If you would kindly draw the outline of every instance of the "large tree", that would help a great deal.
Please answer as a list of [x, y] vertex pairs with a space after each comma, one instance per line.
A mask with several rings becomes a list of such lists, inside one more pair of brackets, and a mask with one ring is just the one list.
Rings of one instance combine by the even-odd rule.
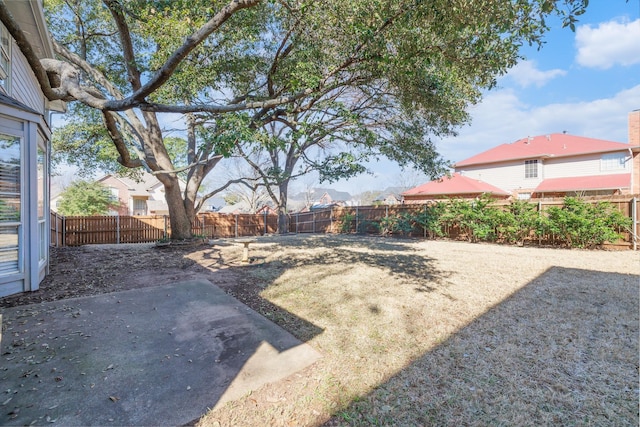
[[[237, 145], [237, 152], [248, 163], [267, 190], [279, 213], [278, 227], [281, 232], [286, 230], [286, 216], [289, 184], [292, 180], [311, 172], [318, 172], [320, 182], [331, 182], [344, 178], [348, 178], [366, 171], [365, 162], [373, 157], [384, 156], [393, 160], [403, 166], [412, 165], [433, 178], [440, 176], [446, 171], [446, 164], [438, 155], [427, 134], [439, 135], [451, 133], [456, 121], [440, 127], [430, 124], [411, 111], [404, 111], [382, 87], [370, 85], [361, 85], [335, 91], [305, 105], [295, 102], [288, 108], [282, 108], [271, 116], [268, 122], [251, 135], [251, 140]], [[441, 109], [443, 115], [450, 106], [444, 107], [433, 105], [432, 110]]]
[[[29, 42], [29, 38], [16, 23], [4, 1], [0, 2], [0, 18], [16, 41], [48, 98], [76, 101], [86, 107], [95, 133], [85, 135], [89, 145], [100, 135], [114, 147], [119, 164], [128, 168], [146, 167], [163, 183], [170, 214], [173, 238], [189, 238], [196, 205], [196, 195], [203, 178], [249, 134], [287, 111], [290, 115], [345, 88], [356, 88], [368, 85], [384, 87], [393, 104], [417, 116], [426, 126], [444, 130], [467, 119], [466, 108], [479, 100], [482, 89], [493, 87], [496, 78], [516, 63], [521, 44], [540, 42], [546, 27], [544, 18], [557, 12], [570, 26], [586, 5], [587, 0], [428, 0], [225, 0], [154, 1], [150, 0], [47, 0], [45, 6], [57, 59], [39, 59]], [[165, 133], [158, 115], [162, 112], [184, 114], [188, 129], [186, 165], [178, 167], [165, 144]], [[178, 173], [187, 173], [187, 186], [183, 193], [178, 184]]]

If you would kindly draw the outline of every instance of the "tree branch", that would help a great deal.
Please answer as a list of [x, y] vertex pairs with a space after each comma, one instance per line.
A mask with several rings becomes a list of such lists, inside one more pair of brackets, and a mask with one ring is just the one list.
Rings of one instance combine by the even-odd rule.
[[141, 89], [140, 72], [136, 64], [136, 60], [130, 33], [129, 28], [127, 24], [120, 4], [118, 0], [103, 0], [103, 2], [107, 7], [109, 9], [118, 29], [119, 36], [122, 44], [124, 56], [124, 60], [128, 74], [128, 79], [134, 91]]
[[107, 109], [114, 110], [120, 110], [130, 108], [138, 104], [143, 102], [145, 98], [163, 85], [168, 80], [184, 58], [197, 47], [211, 34], [223, 25], [232, 15], [240, 10], [257, 5], [262, 0], [232, 0], [204, 25], [194, 33], [186, 39], [182, 46], [175, 51], [167, 60], [164, 64], [148, 82], [137, 90], [128, 98], [119, 102], [112, 101], [107, 107]]
[[133, 168], [139, 167], [143, 165], [142, 161], [139, 159], [131, 159], [130, 155], [123, 137], [117, 126], [115, 117], [113, 117], [116, 113], [105, 111], [104, 110], [103, 115], [105, 126], [119, 154], [118, 162], [126, 167]]

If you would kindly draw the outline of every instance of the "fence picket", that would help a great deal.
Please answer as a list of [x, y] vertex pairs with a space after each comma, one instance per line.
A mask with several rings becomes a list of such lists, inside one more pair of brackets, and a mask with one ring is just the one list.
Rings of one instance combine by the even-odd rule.
[[[86, 217], [74, 216], [64, 217], [51, 211], [50, 222], [51, 237], [50, 242], [52, 246], [74, 246], [88, 244], [125, 243], [151, 243], [171, 234], [171, 229], [167, 216], [100, 216]], [[366, 231], [366, 224], [379, 222], [382, 218], [407, 212], [418, 213], [426, 208], [426, 204], [405, 204], [407, 205], [375, 206], [337, 207], [309, 212], [300, 212], [288, 215], [288, 231], [298, 233], [338, 233], [343, 218], [349, 215], [354, 217], [355, 229], [351, 226], [352, 231]], [[210, 238], [224, 238], [250, 236], [273, 233], [277, 232], [278, 216], [273, 214], [224, 214], [207, 212], [200, 214], [193, 225], [192, 232]], [[632, 230], [625, 234], [625, 241], [635, 248], [640, 231], [640, 222], [637, 217], [640, 210], [640, 198], [629, 196], [616, 197], [595, 197], [582, 199], [591, 203], [606, 201], [612, 204], [626, 216], [633, 218]], [[562, 206], [563, 198], [555, 199], [541, 199], [537, 201], [538, 212], [542, 214], [551, 206]], [[445, 230], [450, 238], [457, 238], [461, 231], [455, 227]], [[424, 236], [425, 231], [416, 229], [413, 236]], [[509, 206], [509, 201], [498, 201], [497, 206]], [[549, 236], [543, 243], [553, 243], [555, 236]], [[365, 226], [360, 230], [361, 223]]]

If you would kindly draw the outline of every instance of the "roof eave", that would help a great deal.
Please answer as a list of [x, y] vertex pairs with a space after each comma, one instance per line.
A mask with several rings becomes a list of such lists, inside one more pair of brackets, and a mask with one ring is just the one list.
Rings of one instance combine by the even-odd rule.
[[581, 156], [595, 154], [624, 151], [630, 149], [634, 152], [640, 152], [640, 146], [630, 146], [628, 147], [622, 147], [599, 150], [580, 152], [581, 153], [565, 154], [541, 154], [529, 156], [523, 156], [483, 162], [459, 163], [453, 164], [454, 168], [472, 166], [496, 164], [529, 159], [551, 159], [571, 157]]

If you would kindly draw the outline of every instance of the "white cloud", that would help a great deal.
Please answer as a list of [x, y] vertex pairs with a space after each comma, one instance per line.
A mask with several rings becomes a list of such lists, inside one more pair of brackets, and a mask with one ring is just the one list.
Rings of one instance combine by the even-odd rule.
[[532, 107], [520, 101], [513, 90], [507, 89], [487, 94], [482, 102], [472, 110], [472, 125], [462, 129], [458, 137], [445, 139], [438, 146], [440, 152], [445, 158], [457, 162], [500, 144], [513, 142], [523, 137], [541, 135], [566, 131], [570, 134], [627, 143], [628, 135], [628, 113], [638, 108], [638, 99], [640, 99], [640, 85], [636, 86], [619, 92], [611, 97], [580, 102], [551, 104], [539, 107]]
[[630, 22], [624, 22], [612, 21], [601, 23], [594, 29], [589, 25], [579, 26], [576, 30], [576, 40], [577, 52], [576, 59], [577, 63], [583, 66], [592, 68], [607, 69], [617, 64], [625, 66], [640, 63], [640, 19]]
[[515, 81], [521, 87], [525, 88], [531, 85], [535, 85], [537, 87], [542, 87], [549, 81], [557, 77], [566, 75], [567, 71], [559, 69], [554, 69], [546, 71], [543, 71], [536, 68], [536, 61], [526, 60], [519, 63], [508, 71], [507, 76]]

